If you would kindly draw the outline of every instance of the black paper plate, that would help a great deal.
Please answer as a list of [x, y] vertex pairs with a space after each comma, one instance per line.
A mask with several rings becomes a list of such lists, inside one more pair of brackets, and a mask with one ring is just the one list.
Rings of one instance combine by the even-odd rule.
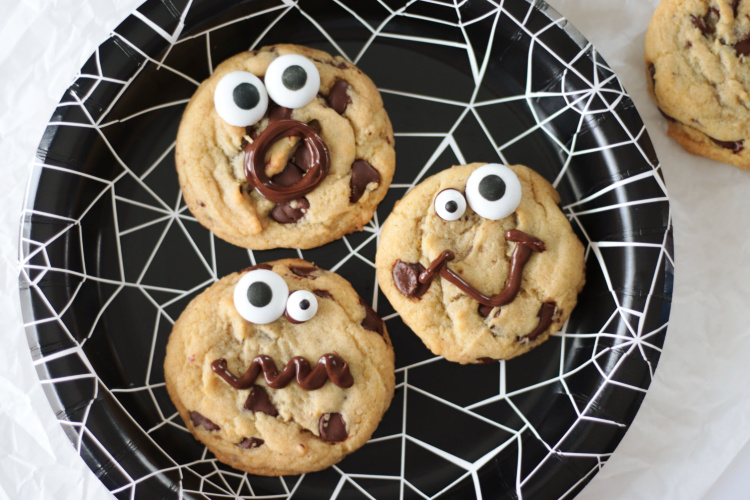
[[[60, 422], [90, 468], [118, 498], [281, 498], [286, 499], [553, 498], [574, 496], [605, 463], [630, 425], [651, 382], [666, 332], [673, 277], [670, 207], [656, 157], [640, 117], [614, 74], [589, 43], [545, 2], [506, 1], [221, 0], [148, 0], [122, 23], [91, 57], [59, 104], [40, 143], [22, 223], [22, 299], [29, 340], [38, 370]], [[254, 263], [297, 255], [344, 275], [385, 319], [396, 349], [397, 383], [396, 397], [371, 442], [333, 468], [299, 477], [265, 478], [239, 473], [219, 463], [187, 433], [165, 391], [162, 367], [166, 341], [173, 323], [190, 299], [220, 277]], [[241, 50], [281, 42], [295, 42], [342, 54], [360, 66], [379, 86], [396, 131], [398, 167], [388, 196], [364, 231], [317, 249], [249, 252], [216, 239], [193, 219], [181, 198], [174, 166], [174, 139], [184, 104], [217, 63]], [[586, 247], [587, 284], [565, 329], [536, 350], [512, 361], [483, 366], [459, 366], [434, 357], [403, 324], [377, 288], [373, 264], [380, 224], [411, 185], [452, 165], [474, 161], [526, 163], [552, 181], [562, 195], [564, 209]]]

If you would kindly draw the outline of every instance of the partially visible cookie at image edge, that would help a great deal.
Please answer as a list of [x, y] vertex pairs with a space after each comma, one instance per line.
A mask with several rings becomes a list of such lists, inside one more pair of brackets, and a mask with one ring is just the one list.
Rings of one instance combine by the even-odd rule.
[[745, 0], [662, 0], [655, 11], [646, 35], [645, 46], [645, 58], [649, 91], [668, 123], [668, 133], [688, 152], [750, 170], [750, 72], [750, 2]]

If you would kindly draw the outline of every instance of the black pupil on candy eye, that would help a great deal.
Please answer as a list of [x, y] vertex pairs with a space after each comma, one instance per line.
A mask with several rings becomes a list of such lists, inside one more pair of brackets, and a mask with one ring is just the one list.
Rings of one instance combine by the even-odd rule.
[[450, 213], [454, 213], [458, 210], [458, 205], [455, 201], [451, 200], [452, 201], [448, 201], [445, 205], [445, 210]]
[[299, 304], [300, 309], [305, 310], [307, 310], [310, 306], [310, 302], [307, 300], [302, 300]]
[[260, 96], [256, 87], [249, 83], [241, 83], [234, 88], [232, 97], [236, 105], [243, 110], [249, 110], [255, 108], [258, 104], [260, 100]]
[[292, 65], [285, 69], [282, 74], [282, 83], [287, 89], [295, 91], [301, 89], [305, 84], [307, 80], [307, 75], [305, 70], [300, 65]]
[[271, 302], [273, 295], [272, 289], [267, 283], [258, 281], [251, 284], [248, 289], [247, 294], [248, 299], [251, 305], [259, 308], [264, 307]]
[[506, 184], [498, 175], [488, 175], [481, 180], [478, 187], [479, 194], [488, 201], [496, 201], [500, 199], [504, 196], [506, 189]]

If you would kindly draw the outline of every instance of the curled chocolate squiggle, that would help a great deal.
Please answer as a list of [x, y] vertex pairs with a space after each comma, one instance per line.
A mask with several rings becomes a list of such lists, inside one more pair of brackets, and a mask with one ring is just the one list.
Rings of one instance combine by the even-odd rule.
[[353, 378], [345, 360], [336, 354], [328, 353], [320, 357], [314, 370], [306, 359], [300, 356], [293, 357], [280, 373], [278, 370], [276, 364], [270, 356], [262, 355], [256, 356], [246, 371], [241, 377], [237, 377], [228, 370], [226, 360], [222, 358], [212, 362], [211, 367], [213, 371], [235, 389], [245, 389], [250, 388], [262, 371], [267, 385], [275, 389], [284, 388], [295, 378], [299, 386], [306, 390], [315, 390], [323, 386], [328, 379], [337, 386], [343, 388], [350, 388], [353, 384]]
[[[327, 146], [320, 136], [307, 124], [295, 120], [285, 119], [271, 122], [262, 133], [251, 143], [245, 146], [244, 173], [249, 184], [254, 188], [265, 198], [276, 203], [285, 203], [299, 198], [313, 190], [326, 176], [330, 168], [330, 156]], [[267, 151], [276, 140], [295, 135], [301, 136], [308, 151], [311, 161], [311, 167], [301, 179], [292, 185], [285, 186], [272, 180], [265, 174], [265, 156]]]
[[428, 285], [437, 274], [452, 283], [469, 296], [484, 306], [493, 307], [499, 307], [510, 303], [516, 296], [520, 288], [523, 269], [531, 256], [532, 252], [542, 252], [546, 249], [543, 241], [518, 230], [508, 230], [505, 234], [506, 240], [518, 243], [512, 252], [509, 276], [505, 288], [498, 294], [491, 297], [484, 295], [458, 275], [447, 267], [447, 263], [455, 258], [453, 251], [445, 250], [431, 263], [429, 267], [421, 271], [418, 276], [418, 284]]

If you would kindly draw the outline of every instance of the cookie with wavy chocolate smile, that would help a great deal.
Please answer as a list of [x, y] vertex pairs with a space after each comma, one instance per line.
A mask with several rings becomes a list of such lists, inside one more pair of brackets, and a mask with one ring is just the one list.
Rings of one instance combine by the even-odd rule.
[[371, 80], [359, 69], [339, 56], [333, 57], [324, 52], [295, 45], [276, 45], [239, 54], [220, 64], [211, 77], [202, 83], [187, 106], [180, 125], [175, 148], [176, 165], [185, 202], [200, 223], [226, 241], [249, 249], [265, 249], [281, 247], [314, 248], [361, 229], [369, 221], [391, 182], [395, 164], [393, 131], [379, 93]]
[[585, 281], [583, 247], [558, 205], [560, 196], [543, 177], [524, 165], [475, 164], [455, 166], [423, 181], [400, 201], [383, 226], [376, 261], [378, 281], [384, 293], [405, 322], [435, 354], [460, 363], [484, 363], [523, 354], [543, 342], [567, 321]]

